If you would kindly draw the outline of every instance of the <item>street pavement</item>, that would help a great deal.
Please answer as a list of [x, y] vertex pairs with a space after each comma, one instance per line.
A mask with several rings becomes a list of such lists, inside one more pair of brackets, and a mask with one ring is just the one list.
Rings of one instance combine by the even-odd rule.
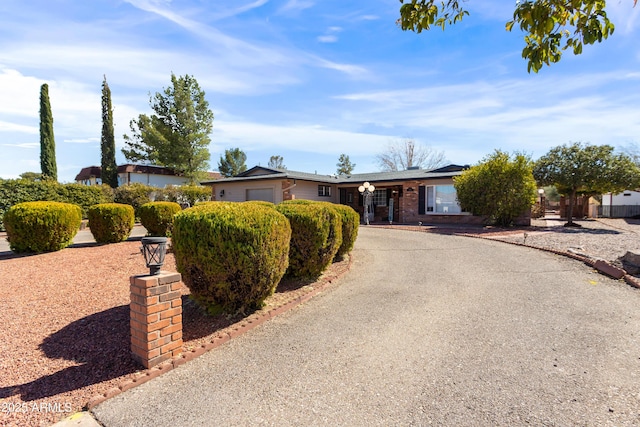
[[320, 425], [373, 426], [442, 425], [449, 426], [542, 425], [620, 426], [640, 425], [640, 292], [624, 284], [596, 273], [582, 263], [529, 248], [485, 240], [433, 234], [361, 227], [355, 249], [353, 269], [326, 291], [306, 303], [157, 378], [114, 397], [92, 409], [93, 415], [103, 426], [307, 426]]

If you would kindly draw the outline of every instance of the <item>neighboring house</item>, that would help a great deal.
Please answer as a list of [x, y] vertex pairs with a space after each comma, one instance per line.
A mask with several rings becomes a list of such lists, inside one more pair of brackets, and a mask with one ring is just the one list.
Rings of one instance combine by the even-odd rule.
[[604, 217], [614, 217], [618, 218], [629, 217], [640, 215], [640, 191], [625, 190], [622, 193], [616, 194], [609, 193], [602, 195], [602, 202], [600, 215]]
[[303, 199], [332, 202], [351, 206], [362, 215], [364, 211], [363, 199], [357, 188], [367, 181], [376, 187], [373, 196], [373, 221], [390, 221], [404, 223], [481, 223], [483, 219], [462, 211], [458, 203], [452, 178], [461, 174], [466, 166], [451, 165], [429, 171], [416, 168], [404, 171], [341, 175], [323, 175], [256, 166], [234, 177], [202, 182], [203, 185], [212, 186], [213, 200], [241, 202], [251, 200], [263, 200], [278, 204], [284, 200]]
[[[188, 183], [188, 178], [177, 174], [171, 169], [159, 166], [143, 165], [125, 164], [117, 167], [118, 177], [118, 186], [138, 183], [163, 188], [169, 185], [182, 185]], [[97, 166], [90, 166], [82, 169], [75, 179], [75, 182], [86, 185], [99, 185], [102, 183], [101, 176], [101, 167]], [[209, 177], [212, 181], [222, 176], [216, 172], [209, 172]]]

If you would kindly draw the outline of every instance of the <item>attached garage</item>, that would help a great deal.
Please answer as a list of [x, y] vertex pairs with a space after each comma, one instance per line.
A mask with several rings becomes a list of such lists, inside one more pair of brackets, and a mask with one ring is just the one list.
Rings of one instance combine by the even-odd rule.
[[265, 201], [269, 202], [274, 203], [274, 188], [260, 188], [256, 189], [246, 189], [246, 201]]

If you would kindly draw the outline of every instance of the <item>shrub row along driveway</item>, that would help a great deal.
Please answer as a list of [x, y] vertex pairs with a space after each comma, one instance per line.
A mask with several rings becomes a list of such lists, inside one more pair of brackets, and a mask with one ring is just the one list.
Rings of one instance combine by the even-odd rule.
[[354, 253], [355, 261], [351, 272], [341, 279], [339, 286], [304, 305], [154, 380], [126, 392], [94, 408], [94, 414], [105, 426], [158, 425], [412, 425], [523, 425], [640, 425], [640, 338], [639, 291], [595, 273], [581, 263], [539, 251], [486, 240], [362, 227]]

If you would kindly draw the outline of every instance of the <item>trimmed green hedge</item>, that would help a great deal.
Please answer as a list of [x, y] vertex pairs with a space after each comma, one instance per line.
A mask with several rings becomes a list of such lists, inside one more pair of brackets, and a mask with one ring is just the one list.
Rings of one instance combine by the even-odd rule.
[[30, 252], [43, 252], [60, 250], [70, 245], [81, 224], [82, 214], [80, 206], [66, 203], [41, 201], [20, 203], [13, 206], [4, 214], [4, 223], [7, 231], [8, 239], [11, 250], [17, 253]]
[[180, 206], [174, 202], [150, 202], [141, 206], [139, 210], [140, 220], [143, 225], [151, 236], [167, 236], [171, 234], [174, 215], [182, 210]]
[[175, 214], [172, 241], [177, 267], [185, 284], [191, 291], [192, 297], [212, 314], [222, 311], [232, 313], [260, 308], [266, 298], [272, 294], [287, 269], [291, 228], [287, 219], [273, 208], [252, 204], [225, 202], [207, 202]]
[[139, 218], [139, 210], [142, 205], [151, 202], [151, 194], [155, 192], [162, 192], [162, 189], [139, 183], [132, 183], [134, 184], [123, 185], [114, 189], [114, 201], [115, 203], [131, 205], [134, 209], [135, 218]]
[[264, 201], [260, 201], [256, 200], [254, 201], [250, 201], [242, 202], [243, 204], [248, 205], [254, 205], [267, 207], [271, 208], [275, 208], [276, 205], [270, 202]]
[[342, 243], [342, 227], [341, 218], [337, 211], [327, 204], [309, 201], [297, 200], [299, 201], [284, 202], [276, 206], [276, 210], [285, 215], [290, 221], [292, 232], [289, 260], [289, 267], [286, 274], [291, 277], [303, 277], [316, 278], [330, 265]]
[[306, 200], [307, 199], [297, 199], [281, 202], [286, 205], [291, 204], [300, 204], [307, 205], [316, 203], [325, 205], [336, 210], [340, 216], [342, 221], [342, 242], [334, 259], [339, 260], [352, 251], [358, 234], [360, 219], [359, 215], [354, 209], [349, 206], [340, 204], [335, 204], [330, 202]]
[[188, 203], [190, 207], [198, 203], [203, 202], [211, 201], [212, 195], [212, 188], [207, 186], [189, 185], [183, 185], [181, 186], [168, 186], [157, 193], [156, 200], [162, 200], [174, 202], [179, 204], [184, 203]]
[[35, 201], [53, 201], [76, 204], [82, 208], [83, 218], [86, 218], [87, 209], [94, 204], [113, 202], [113, 192], [111, 188], [107, 186], [88, 186], [77, 184], [61, 184], [52, 180], [35, 181], [23, 179], [9, 180], [4, 180], [0, 179], [0, 230], [4, 229], [2, 218], [5, 212], [11, 207], [19, 203]]
[[333, 204], [334, 209], [336, 209], [341, 217], [342, 223], [342, 243], [336, 254], [335, 260], [339, 260], [352, 251], [359, 231], [360, 218], [359, 214], [350, 206], [339, 204]]
[[129, 205], [116, 203], [106, 203], [92, 206], [88, 211], [88, 216], [89, 220], [88, 225], [93, 236], [98, 243], [114, 243], [126, 240], [129, 236], [133, 228], [135, 219], [133, 207]]

